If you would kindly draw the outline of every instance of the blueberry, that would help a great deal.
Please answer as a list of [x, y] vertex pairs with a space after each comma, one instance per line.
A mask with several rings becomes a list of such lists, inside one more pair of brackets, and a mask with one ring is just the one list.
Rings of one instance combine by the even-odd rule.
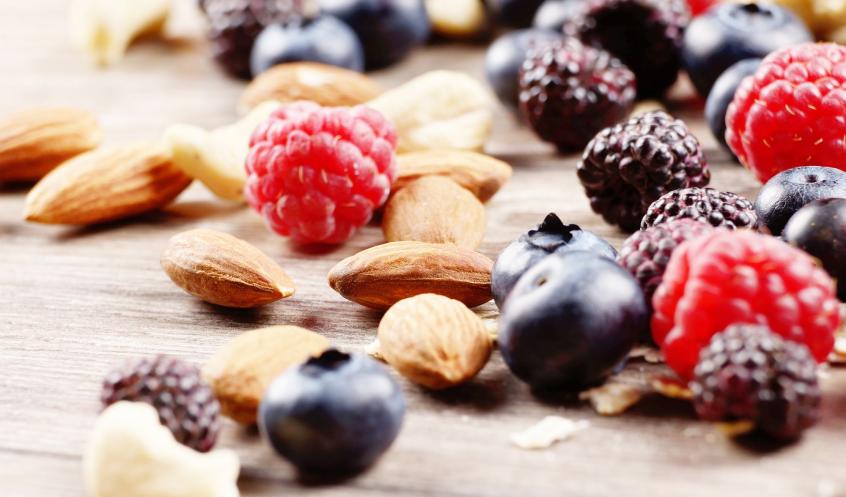
[[538, 227], [521, 236], [504, 249], [498, 257], [492, 271], [492, 292], [498, 307], [502, 307], [508, 295], [522, 275], [550, 254], [580, 250], [593, 252], [613, 260], [618, 253], [608, 242], [592, 233], [583, 230], [575, 224], [565, 225], [556, 214], [550, 212]]
[[502, 35], [488, 48], [485, 61], [485, 69], [488, 82], [501, 102], [510, 108], [516, 110], [518, 103], [519, 86], [518, 81], [520, 69], [526, 57], [527, 50], [536, 44], [559, 39], [563, 37], [561, 33], [546, 30], [529, 29], [516, 31]]
[[745, 77], [753, 75], [760, 64], [762, 59], [745, 59], [732, 65], [717, 79], [708, 95], [705, 110], [705, 116], [712, 134], [723, 147], [728, 149], [725, 138], [726, 125], [725, 118], [728, 107], [733, 99], [735, 93], [740, 84]]
[[275, 65], [286, 62], [305, 61], [317, 62], [359, 71], [364, 70], [364, 54], [361, 44], [353, 31], [344, 23], [332, 17], [323, 16], [313, 20], [293, 23], [271, 25], [264, 28], [254, 43], [251, 55], [251, 70], [254, 77]]
[[366, 68], [369, 70], [387, 67], [401, 60], [414, 48], [425, 42], [430, 32], [430, 24], [423, 0], [320, 0], [319, 5], [324, 13], [338, 18], [347, 23], [357, 34], [364, 48]]
[[530, 25], [538, 9], [544, 0], [488, 0], [487, 3], [496, 18], [499, 22], [508, 26], [522, 28]]
[[649, 323], [649, 312], [645, 298], [639, 284], [627, 271], [610, 259], [587, 251], [574, 251], [547, 257], [522, 276], [505, 303], [500, 319], [498, 344], [505, 361], [515, 375], [536, 388], [579, 388], [598, 383], [623, 363], [638, 337], [647, 334]]
[[331, 349], [297, 367], [291, 368], [274, 380], [264, 395], [260, 405], [258, 418], [260, 430], [276, 451], [304, 473], [356, 473], [369, 466], [388, 449], [399, 433], [405, 411], [405, 400], [399, 387], [382, 366], [364, 355], [344, 353]]
[[575, 10], [583, 0], [546, 0], [537, 11], [532, 24], [533, 28], [544, 29], [561, 32], [566, 20], [572, 17]]
[[803, 166], [790, 169], [782, 172], [773, 177], [761, 188], [755, 201], [755, 210], [758, 216], [759, 224], [766, 227], [772, 235], [779, 236], [791, 217], [802, 207], [812, 201], [825, 198], [846, 198], [846, 172], [831, 167], [813, 166]]
[[691, 22], [685, 32], [682, 50], [683, 64], [698, 92], [704, 97], [708, 95], [714, 83], [723, 72], [735, 63], [748, 58], [762, 58], [777, 49], [813, 40], [813, 36], [803, 22], [788, 9], [769, 3], [743, 3], [729, 2], [715, 6]]
[[797, 211], [790, 219], [783, 231], [783, 236], [786, 241], [804, 250], [821, 261], [824, 268], [837, 282], [837, 290], [838, 298], [842, 301], [846, 301], [846, 199], [840, 198], [829, 198], [812, 201]]

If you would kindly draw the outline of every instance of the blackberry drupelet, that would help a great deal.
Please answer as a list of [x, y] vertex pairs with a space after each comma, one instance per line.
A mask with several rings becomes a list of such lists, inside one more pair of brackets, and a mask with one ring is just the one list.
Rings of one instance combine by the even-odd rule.
[[174, 358], [162, 356], [132, 360], [114, 370], [105, 377], [101, 397], [102, 405], [107, 406], [122, 400], [144, 402], [154, 406], [158, 412], [161, 423], [172, 432], [176, 440], [185, 445], [201, 452], [209, 451], [214, 445], [220, 430], [219, 405], [210, 387], [201, 377], [199, 370], [195, 366]]
[[606, 221], [630, 232], [635, 231], [640, 225], [642, 217], [651, 203], [667, 192], [681, 188], [706, 186], [710, 180], [710, 172], [699, 143], [683, 122], [661, 111], [656, 111], [635, 116], [625, 122], [603, 130], [595, 136], [587, 146], [578, 167], [578, 176], [590, 201], [592, 209], [603, 216]]
[[755, 227], [757, 220], [757, 216], [752, 202], [743, 197], [731, 192], [721, 192], [711, 188], [687, 188], [668, 192], [650, 205], [640, 227], [644, 229], [673, 220], [688, 218], [708, 223], [714, 226], [730, 229]]
[[736, 419], [753, 421], [758, 429], [773, 437], [781, 439], [794, 439], [818, 420], [821, 394], [818, 384], [816, 362], [805, 345], [785, 340], [762, 325], [741, 324], [731, 326], [723, 332], [715, 335], [708, 346], [702, 349], [690, 386], [697, 412], [701, 418], [708, 420]]
[[580, 150], [599, 130], [619, 122], [631, 111], [635, 96], [635, 84], [632, 72], [606, 51], [586, 46], [574, 39], [565, 39], [538, 44], [529, 51], [520, 72], [519, 83], [519, 102], [522, 113], [540, 138], [554, 144], [562, 151]]

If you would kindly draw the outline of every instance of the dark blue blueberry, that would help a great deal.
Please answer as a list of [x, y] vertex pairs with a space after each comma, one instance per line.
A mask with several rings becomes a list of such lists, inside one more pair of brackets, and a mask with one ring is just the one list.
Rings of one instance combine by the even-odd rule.
[[726, 125], [725, 120], [726, 113], [737, 89], [744, 78], [753, 74], [761, 63], [761, 59], [746, 59], [732, 65], [717, 79], [708, 95], [705, 110], [705, 116], [711, 132], [720, 144], [728, 150], [725, 138]]
[[346, 474], [359, 472], [369, 466], [388, 449], [399, 433], [405, 411], [405, 400], [399, 387], [382, 366], [364, 355], [344, 353], [331, 349], [301, 365], [288, 370], [273, 381], [261, 401], [258, 418], [260, 430], [276, 451], [305, 474], [326, 473]]
[[566, 21], [573, 16], [575, 11], [583, 0], [546, 0], [540, 7], [537, 12], [533, 21], [533, 27], [539, 29], [546, 29], [561, 32]]
[[762, 58], [774, 50], [805, 42], [813, 41], [813, 36], [801, 19], [787, 9], [771, 3], [744, 3], [729, 2], [719, 4], [693, 20], [685, 31], [682, 52], [683, 64], [700, 96], [707, 97], [714, 83], [723, 72], [735, 63], [748, 58]]
[[500, 318], [498, 345], [505, 361], [516, 376], [536, 388], [580, 388], [598, 383], [615, 370], [627, 357], [638, 337], [648, 333], [649, 311], [641, 286], [626, 270], [608, 258], [587, 251], [573, 251], [547, 257], [524, 275], [508, 297]]
[[497, 21], [507, 26], [520, 28], [529, 26], [532, 22], [538, 9], [544, 0], [488, 0], [487, 3], [494, 15]]
[[359, 71], [364, 70], [364, 54], [361, 44], [353, 31], [344, 23], [332, 17], [323, 16], [311, 21], [269, 25], [263, 30], [256, 40], [251, 53], [251, 70], [254, 77], [275, 65], [286, 62], [305, 61], [317, 62]]
[[430, 24], [423, 0], [318, 0], [323, 13], [336, 17], [347, 23], [357, 34], [364, 48], [366, 69], [371, 70], [387, 67], [401, 60], [413, 49], [426, 41], [430, 31]]
[[518, 104], [519, 86], [519, 71], [526, 58], [527, 50], [536, 44], [563, 38], [560, 33], [546, 30], [528, 29], [516, 31], [502, 35], [488, 48], [485, 61], [485, 68], [487, 80], [500, 101], [505, 105], [515, 110]]
[[838, 198], [813, 200], [797, 211], [790, 219], [783, 231], [783, 236], [786, 241], [804, 250], [811, 255], [820, 260], [825, 269], [837, 282], [837, 290], [838, 298], [842, 301], [846, 301], [846, 199]]
[[497, 306], [502, 308], [506, 298], [523, 274], [551, 254], [580, 250], [593, 252], [612, 260], [616, 258], [617, 252], [608, 242], [592, 233], [583, 230], [575, 224], [565, 225], [556, 214], [550, 213], [537, 228], [521, 236], [502, 251], [497, 259], [492, 272], [492, 290]]
[[803, 166], [786, 170], [774, 176], [761, 188], [755, 201], [755, 209], [760, 225], [767, 228], [772, 235], [779, 236], [787, 223], [795, 213], [805, 205], [814, 200], [828, 198], [846, 198], [846, 172], [831, 167], [815, 166]]

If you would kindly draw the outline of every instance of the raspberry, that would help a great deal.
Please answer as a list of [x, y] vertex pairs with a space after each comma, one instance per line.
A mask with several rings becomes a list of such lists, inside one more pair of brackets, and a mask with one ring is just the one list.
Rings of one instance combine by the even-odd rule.
[[618, 225], [626, 231], [634, 231], [640, 227], [642, 217], [651, 203], [667, 192], [681, 188], [706, 186], [710, 180], [710, 173], [699, 143], [682, 121], [678, 120], [663, 112], [658, 111], [641, 114], [613, 127], [605, 129], [595, 136], [587, 146], [578, 167], [578, 176], [590, 201], [592, 209], [603, 216], [607, 222]]
[[123, 400], [144, 402], [156, 407], [161, 423], [172, 432], [177, 441], [198, 451], [206, 452], [214, 446], [221, 426], [219, 417], [220, 407], [210, 387], [201, 377], [198, 368], [177, 359], [164, 356], [149, 357], [130, 361], [109, 373], [104, 379], [101, 400], [104, 407]]
[[667, 193], [651, 204], [641, 223], [641, 228], [645, 229], [671, 220], [689, 218], [708, 223], [716, 227], [723, 227], [729, 229], [754, 227], [757, 221], [757, 215], [751, 202], [743, 197], [730, 192], [721, 192], [711, 188], [686, 188]]
[[537, 134], [544, 140], [553, 143], [562, 151], [580, 150], [599, 131], [618, 122], [627, 116], [632, 108], [635, 96], [634, 76], [630, 70], [604, 50], [588, 47], [573, 39], [542, 43], [530, 51], [522, 67], [519, 80], [520, 91], [519, 96], [521, 111]]
[[377, 111], [363, 106], [351, 108], [325, 108], [311, 102], [297, 102], [279, 107], [252, 135], [246, 166], [248, 177], [244, 195], [252, 207], [263, 216], [270, 229], [299, 243], [341, 243], [372, 218], [374, 212], [386, 201], [396, 174], [395, 151], [397, 140], [393, 126]]
[[809, 255], [773, 237], [746, 230], [731, 231], [719, 228], [713, 232], [684, 243], [673, 254], [653, 299], [654, 314], [652, 320], [653, 339], [661, 348], [668, 365], [684, 379], [689, 379], [702, 347], [706, 346], [713, 335], [736, 323], [751, 323], [765, 325], [784, 338], [805, 344], [818, 362], [824, 362], [834, 345], [834, 333], [839, 323], [839, 305], [832, 280]]
[[817, 379], [817, 364], [806, 346], [785, 340], [770, 331], [765, 325], [738, 324], [714, 335], [708, 346], [702, 349], [690, 386], [697, 412], [701, 418], [713, 421], [728, 419], [752, 420], [761, 431], [777, 439], [796, 439], [803, 430], [815, 424], [819, 417], [821, 394]]
[[779, 50], [766, 57], [753, 77], [748, 77], [741, 83], [727, 112], [726, 140], [736, 156], [764, 182], [779, 172], [794, 167], [806, 165], [828, 166], [846, 169], [846, 123], [843, 119], [843, 109], [846, 105], [846, 47], [831, 43], [819, 44], [806, 43]]

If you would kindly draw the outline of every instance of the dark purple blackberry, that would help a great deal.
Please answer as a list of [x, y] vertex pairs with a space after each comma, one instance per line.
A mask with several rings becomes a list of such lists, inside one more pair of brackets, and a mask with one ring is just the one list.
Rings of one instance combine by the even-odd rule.
[[706, 186], [710, 180], [710, 172], [699, 143], [683, 122], [663, 112], [657, 111], [634, 116], [625, 122], [603, 130], [595, 136], [587, 146], [578, 167], [578, 176], [590, 201], [592, 209], [603, 216], [606, 221], [630, 232], [635, 231], [640, 226], [642, 217], [651, 203], [667, 192], [681, 188]]
[[701, 418], [714, 421], [732, 419], [753, 421], [761, 431], [779, 439], [794, 439], [818, 420], [821, 395], [817, 380], [817, 364], [806, 346], [801, 343], [785, 340], [762, 325], [741, 324], [734, 325], [712, 337], [710, 344], [702, 349], [690, 386], [697, 412]]
[[137, 401], [147, 403], [155, 407], [158, 412], [161, 423], [171, 430], [176, 440], [185, 445], [201, 452], [209, 451], [215, 444], [220, 429], [219, 404], [210, 386], [201, 378], [200, 371], [195, 366], [174, 358], [163, 356], [149, 357], [130, 361], [109, 373], [104, 379], [101, 401], [105, 407], [119, 401]]
[[621, 120], [631, 111], [635, 96], [634, 75], [618, 60], [603, 50], [585, 46], [573, 38], [538, 44], [529, 51], [520, 72], [519, 83], [519, 102], [522, 113], [540, 138], [554, 144], [562, 151], [580, 150], [596, 132]]
[[743, 197], [730, 192], [721, 192], [711, 188], [684, 188], [665, 194], [650, 205], [642, 221], [641, 228], [645, 229], [668, 221], [687, 218], [709, 223], [713, 226], [730, 229], [755, 227], [757, 220], [757, 215], [751, 202]]
[[250, 55], [255, 40], [265, 26], [277, 23], [297, 22], [314, 13], [314, 0], [200, 0], [200, 5], [209, 22], [208, 36], [211, 43], [214, 58], [228, 73], [238, 78], [247, 79], [251, 78], [250, 63]]
[[681, 65], [681, 49], [684, 30], [691, 18], [686, 0], [585, 0], [580, 8], [574, 9], [564, 24], [564, 33], [580, 38], [584, 43], [605, 49], [617, 57], [633, 71], [636, 77], [638, 96], [642, 98], [660, 97], [676, 81]]

